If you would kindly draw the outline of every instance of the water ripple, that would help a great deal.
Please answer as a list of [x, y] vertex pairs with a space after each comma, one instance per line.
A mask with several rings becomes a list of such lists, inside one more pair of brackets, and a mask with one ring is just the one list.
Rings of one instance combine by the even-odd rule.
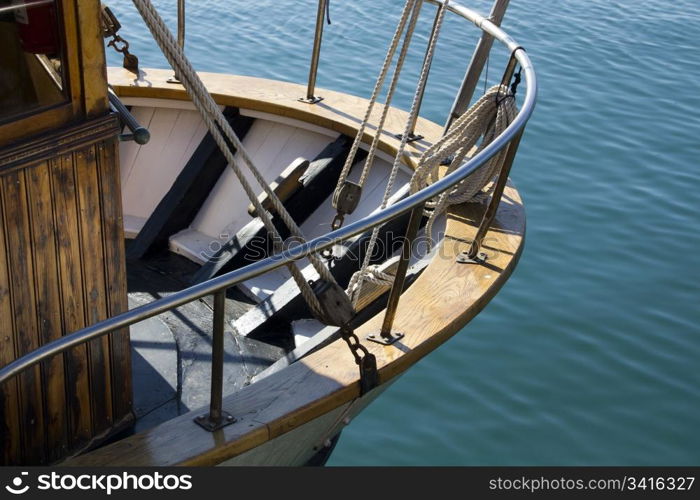
[[[526, 0], [512, 2], [504, 26], [528, 49], [540, 77], [540, 99], [512, 172], [528, 206], [528, 239], [526, 251], [511, 281], [485, 311], [445, 346], [422, 361], [346, 429], [331, 464], [700, 464], [700, 378], [697, 361], [700, 357], [700, 217], [700, 146], [697, 35], [700, 31], [700, 10], [697, 1], [607, 0], [544, 2]], [[187, 52], [199, 70], [239, 73], [299, 82], [306, 79], [316, 3], [266, 0], [255, 2], [208, 0], [189, 4]], [[369, 94], [403, 2], [384, 0], [331, 3], [332, 25], [326, 28], [318, 84], [365, 97]], [[424, 117], [443, 122], [477, 37], [474, 31], [450, 16], [446, 22], [423, 107]], [[122, 21], [124, 33], [145, 66], [166, 66], [128, 0], [109, 2]], [[431, 22], [428, 15], [421, 23], [395, 103], [407, 109]], [[507, 54], [497, 47], [491, 59], [487, 85], [497, 82]], [[175, 25], [175, 1], [156, 0], [171, 27]], [[490, 2], [479, 0], [469, 6], [487, 13]], [[112, 65], [120, 62], [109, 52]]]

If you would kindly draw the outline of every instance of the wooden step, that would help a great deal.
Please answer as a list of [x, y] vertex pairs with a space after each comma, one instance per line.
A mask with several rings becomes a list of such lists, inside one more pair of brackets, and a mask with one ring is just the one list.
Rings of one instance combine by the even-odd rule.
[[[137, 259], [142, 257], [149, 251], [165, 248], [170, 236], [188, 227], [194, 219], [227, 165], [227, 161], [219, 149], [210, 133], [207, 132], [167, 192], [150, 215], [129, 250], [126, 258]], [[224, 112], [225, 117], [239, 138], [244, 138], [252, 126], [253, 119], [242, 115], [237, 108], [227, 108]], [[158, 170], [164, 162], [153, 163], [152, 167], [158, 166]]]
[[[326, 146], [311, 162], [299, 179], [300, 188], [290, 195], [284, 204], [291, 216], [297, 224], [303, 224], [312, 213], [331, 195], [337, 178], [347, 158], [352, 141], [349, 137], [342, 135]], [[194, 283], [203, 282], [222, 272], [227, 272], [264, 257], [267, 254], [259, 252], [261, 247], [266, 247], [268, 233], [260, 218], [256, 217], [223, 244], [218, 252], [214, 253], [193, 278]], [[283, 238], [289, 235], [288, 231], [281, 223], [275, 213], [271, 215]], [[367, 155], [361, 150], [358, 154], [358, 159], [362, 159]]]
[[[246, 212], [250, 201], [237, 177], [232, 169], [225, 169], [216, 183], [208, 193], [206, 200], [190, 225], [179, 233], [172, 234], [169, 241], [170, 249], [197, 260], [203, 249], [199, 247], [188, 247], [187, 243], [192, 240], [186, 237], [188, 231], [193, 230], [210, 237], [206, 247], [214, 247], [224, 244], [250, 222], [252, 217]], [[269, 183], [276, 179], [284, 167], [298, 157], [313, 158], [328, 144], [328, 136], [289, 125], [266, 120], [257, 119], [244, 139], [243, 144], [265, 181]], [[252, 179], [237, 153], [235, 158], [248, 178]], [[257, 193], [259, 187], [253, 183]]]

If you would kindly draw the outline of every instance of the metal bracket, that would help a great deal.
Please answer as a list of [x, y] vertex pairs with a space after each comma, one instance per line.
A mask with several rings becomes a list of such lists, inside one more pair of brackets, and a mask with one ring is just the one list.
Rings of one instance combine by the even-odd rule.
[[456, 258], [456, 262], [462, 264], [481, 264], [487, 261], [488, 257], [486, 253], [480, 252], [472, 258], [469, 257], [469, 251], [464, 251], [459, 254]]
[[366, 353], [359, 364], [360, 376], [360, 395], [362, 396], [379, 386], [379, 375], [377, 369], [376, 357], [370, 353]]
[[194, 418], [194, 422], [209, 432], [213, 432], [236, 422], [236, 419], [232, 415], [225, 411], [221, 411], [221, 415], [218, 419], [210, 417], [210, 414], [201, 415]]
[[170, 84], [181, 84], [181, 82], [177, 76], [175, 75], [174, 75], [166, 80], [166, 82]]
[[148, 143], [150, 139], [150, 133], [145, 127], [139, 127], [134, 129], [133, 133], [123, 133], [118, 136], [119, 140], [123, 142], [128, 141], [133, 141], [140, 145], [144, 145]]
[[441, 166], [449, 166], [454, 160], [454, 155], [450, 155], [450, 156], [445, 157], [440, 163]]
[[321, 97], [313, 96], [310, 98], [302, 98], [296, 99], [300, 102], [306, 103], [309, 104], [315, 104], [323, 100], [325, 98]]
[[[423, 135], [415, 134], [413, 132], [409, 133], [409, 134], [406, 142], [409, 143], [421, 140], [425, 137]], [[395, 134], [396, 139], [402, 140], [403, 138], [403, 134]]]
[[378, 333], [380, 334], [374, 334], [374, 333], [367, 335], [366, 340], [374, 342], [385, 345], [391, 345], [399, 340], [405, 336], [405, 334], [400, 332], [391, 332], [387, 334]]

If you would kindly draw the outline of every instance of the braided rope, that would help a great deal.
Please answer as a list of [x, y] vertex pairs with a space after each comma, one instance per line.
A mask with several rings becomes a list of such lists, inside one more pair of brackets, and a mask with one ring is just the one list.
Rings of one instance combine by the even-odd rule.
[[[270, 215], [262, 206], [256, 194], [235, 160], [230, 145], [234, 147], [258, 183], [268, 196], [273, 207], [293, 236], [303, 241], [303, 236], [299, 228], [275, 193], [271, 189], [258, 170], [247, 152], [198, 76], [162, 19], [149, 0], [132, 0], [164, 55], [178, 75], [182, 84], [192, 99], [203, 120], [228, 163], [239, 180], [246, 194], [255, 207], [269, 234], [273, 236], [275, 251], [279, 251], [281, 246], [281, 237], [273, 223]], [[316, 315], [322, 314], [322, 307], [302, 273], [293, 262], [287, 266], [307, 303]], [[314, 268], [323, 279], [332, 283], [336, 282], [331, 273], [316, 254], [310, 254], [308, 258]]]
[[[517, 114], [517, 109], [514, 97], [510, 94], [507, 86], [496, 85], [492, 87], [468, 110], [453, 123], [447, 134], [425, 151], [419, 160], [418, 165], [410, 181], [410, 193], [414, 194], [438, 179], [441, 162], [446, 158], [453, 157], [445, 176], [459, 167], [480, 138], [483, 138], [475, 153], [480, 151], [505, 130]], [[425, 230], [427, 234], [431, 234], [433, 225], [438, 215], [447, 210], [447, 206], [486, 196], [491, 192], [482, 190], [492, 182], [502, 167], [507, 148], [503, 148], [488, 161], [467, 178], [448, 191], [426, 204], [426, 208], [432, 209]]]
[[[343, 167], [339, 176], [336, 191], [340, 188], [347, 179], [366, 128], [368, 124], [375, 104], [383, 87], [389, 69], [408, 19], [409, 14], [413, 12], [413, 17], [418, 17], [415, 13], [416, 7], [416, 0], [407, 0], [393, 36], [368, 104], [365, 115], [361, 123]], [[390, 88], [387, 95], [388, 102], [385, 105], [385, 115], [394, 90]], [[366, 177], [365, 170], [369, 162], [369, 154], [363, 170], [361, 185]], [[395, 78], [400, 71], [399, 60], [394, 73]], [[374, 137], [380, 137], [380, 129], [378, 129]], [[370, 152], [373, 157], [374, 153], [372, 149]], [[416, 22], [412, 19], [413, 27]], [[408, 45], [405, 40], [404, 46]], [[403, 61], [401, 58], [401, 65]]]
[[[386, 208], [394, 186], [414, 121], [419, 111], [420, 102], [429, 74], [433, 56], [449, 1], [445, 0], [444, 6], [440, 10], [434, 25], [434, 36], [431, 37], [416, 88], [405, 129], [401, 137], [401, 141], [392, 166], [380, 207], [382, 209]], [[347, 290], [357, 290], [354, 294], [355, 305], [360, 295], [362, 284], [368, 275], [370, 261], [380, 230], [379, 226], [373, 229], [361, 268], [352, 275]]]
[[388, 287], [392, 285], [394, 279], [394, 275], [384, 272], [379, 269], [381, 265], [368, 265], [364, 271], [361, 280], [356, 280], [349, 285], [347, 291], [348, 295], [356, 302], [359, 298], [359, 294], [363, 283], [368, 282], [379, 286]]
[[400, 75], [420, 13], [421, 3], [419, 2], [415, 6], [407, 29], [387, 93], [383, 107], [381, 116], [376, 128], [375, 133], [366, 158], [363, 167], [359, 181], [361, 188], [365, 183], [373, 164], [376, 152], [388, 113], [399, 79]]

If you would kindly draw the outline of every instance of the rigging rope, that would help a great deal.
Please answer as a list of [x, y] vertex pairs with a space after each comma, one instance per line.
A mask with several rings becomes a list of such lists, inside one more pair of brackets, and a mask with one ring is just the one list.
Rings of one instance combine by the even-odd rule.
[[[399, 170], [407, 143], [410, 136], [412, 126], [419, 112], [421, 98], [426, 85], [435, 49], [449, 0], [446, 0], [439, 12], [433, 27], [434, 32], [428, 47], [414, 95], [404, 132], [401, 137], [401, 142], [395, 157], [381, 204], [381, 209], [386, 208]], [[380, 227], [375, 227], [372, 232], [361, 269], [353, 274], [346, 291], [350, 296], [354, 297], [354, 305], [356, 305], [361, 293], [362, 283], [369, 277], [376, 279], [378, 271], [377, 266], [370, 266], [371, 257], [374, 250], [379, 233]], [[373, 144], [377, 141], [381, 131], [377, 130]], [[388, 104], [385, 109], [385, 115], [388, 108]]]
[[[281, 238], [269, 214], [262, 206], [256, 194], [235, 160], [231, 147], [235, 149], [252, 174], [269, 198], [274, 209], [295, 238], [303, 241], [303, 236], [300, 229], [277, 196], [264, 179], [221, 111], [209, 93], [158, 13], [149, 0], [132, 0], [164, 55], [178, 75], [182, 84], [192, 99], [195, 106], [200, 113], [212, 136], [224, 155], [229, 165], [239, 180], [246, 194], [255, 207], [274, 243], [275, 251], [281, 251]], [[298, 267], [293, 263], [288, 263], [288, 268], [315, 316], [322, 317], [324, 311], [316, 295]], [[317, 254], [309, 254], [308, 259], [322, 279], [332, 284], [337, 285], [333, 276]]]
[[420, 3], [417, 3], [413, 11], [396, 65], [390, 84], [375, 135], [374, 136], [358, 183], [363, 187], [372, 165], [388, 113], [392, 99], [396, 89], [400, 75], [416, 24], [419, 17], [420, 7]]
[[[303, 234], [280, 200], [264, 179], [221, 111], [206, 89], [165, 24], [149, 0], [132, 0], [168, 61], [176, 72], [216, 142], [273, 239], [275, 251], [280, 251], [281, 238], [269, 214], [260, 203], [257, 195], [234, 159], [233, 147], [269, 198], [273, 208], [294, 237], [303, 241]], [[447, 133], [423, 153], [410, 182], [410, 193], [413, 194], [438, 179], [440, 163], [447, 158], [452, 158], [447, 174], [456, 169], [481, 138], [477, 153], [505, 130], [517, 113], [514, 96], [505, 85], [497, 85], [488, 90], [472, 107], [453, 123]], [[418, 17], [422, 0], [407, 0], [378, 77], [364, 117], [340, 175], [336, 195], [347, 178], [349, 172], [404, 30], [406, 30], [402, 47], [394, 71], [381, 117], [360, 177], [360, 188], [366, 181]], [[505, 157], [505, 147], [469, 177], [425, 206], [430, 212], [425, 234], [430, 234], [436, 217], [450, 205], [464, 202], [483, 192], [483, 188], [494, 179]], [[425, 87], [436, 44], [446, 9], [442, 8], [438, 15], [419, 79], [407, 122], [389, 177], [380, 208], [385, 209], [392, 191], [414, 120], [418, 113], [420, 97]], [[356, 304], [364, 280], [387, 286], [394, 278], [369, 264], [381, 228], [375, 226], [360, 270], [353, 274], [347, 289]], [[324, 310], [309, 283], [294, 263], [288, 263], [288, 268], [315, 316], [324, 317]], [[318, 255], [311, 254], [307, 257], [322, 280], [337, 286], [334, 278]]]
[[[382, 67], [378, 76], [364, 116], [340, 174], [333, 199], [334, 208], [339, 209], [338, 199], [341, 195], [341, 188], [345, 184], [366, 129], [372, 112], [383, 86], [401, 37], [405, 28], [410, 13], [411, 17], [389, 87], [380, 119], [366, 159], [364, 163], [359, 181], [360, 189], [364, 185], [372, 165], [376, 151], [393, 95], [395, 91], [409, 45], [418, 19], [422, 1], [412, 0], [407, 0], [383, 63]], [[342, 223], [342, 218], [340, 210], [332, 226], [336, 230]]]

